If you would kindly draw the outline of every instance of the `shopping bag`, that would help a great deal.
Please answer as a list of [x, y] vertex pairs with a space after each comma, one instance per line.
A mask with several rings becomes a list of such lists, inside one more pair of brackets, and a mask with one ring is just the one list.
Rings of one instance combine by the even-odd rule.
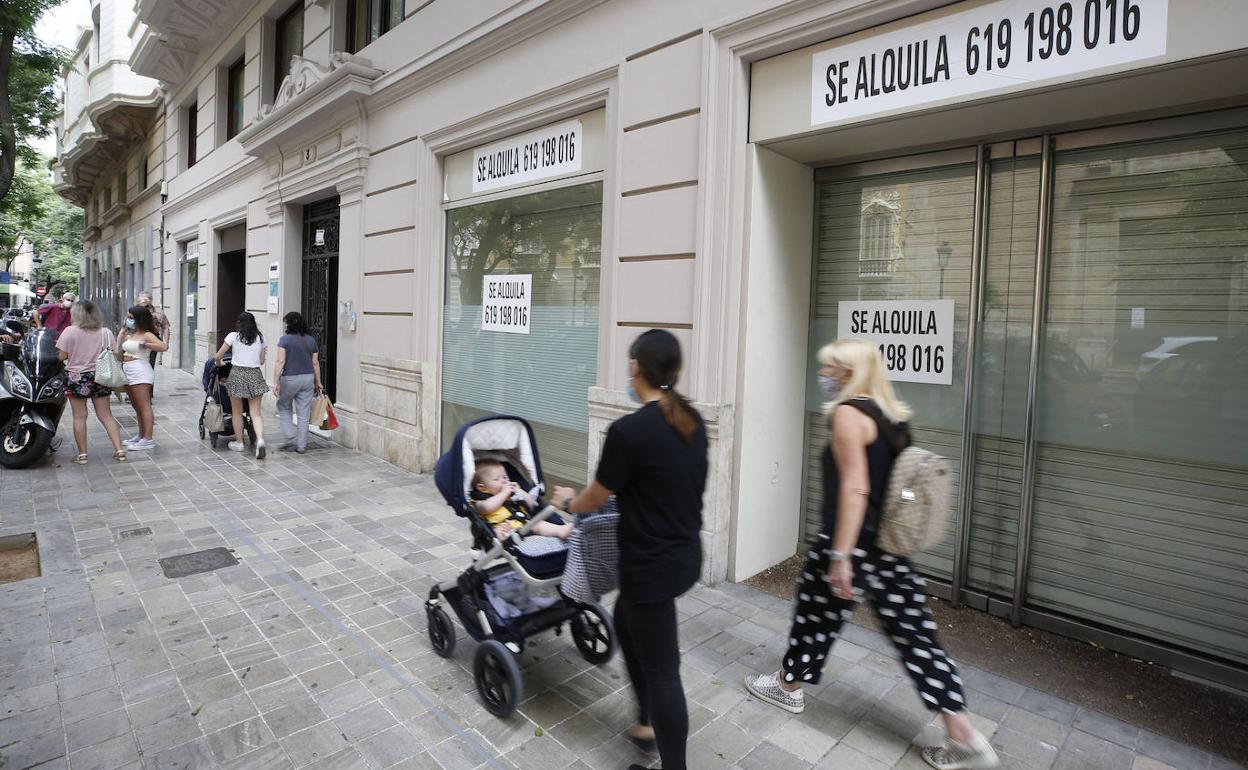
[[331, 403], [326, 398], [326, 414], [324, 422], [321, 426], [323, 430], [333, 430], [339, 427], [339, 424], [337, 420]]
[[204, 413], [204, 428], [207, 432], [216, 433], [223, 433], [225, 429], [224, 420], [224, 414], [222, 405], [214, 401], [207, 404]]
[[320, 427], [325, 420], [329, 400], [326, 395], [322, 394], [314, 398], [309, 417], [308, 425]]
[[128, 379], [125, 374], [123, 366], [112, 349], [108, 347], [101, 351], [96, 360], [94, 380], [97, 385], [112, 389], [124, 388], [128, 384]]

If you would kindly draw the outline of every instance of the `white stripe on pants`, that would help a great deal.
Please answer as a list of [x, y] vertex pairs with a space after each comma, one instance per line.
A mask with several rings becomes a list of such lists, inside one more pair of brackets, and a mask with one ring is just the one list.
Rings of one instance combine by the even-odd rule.
[[[305, 449], [307, 444], [308, 430], [308, 421], [315, 392], [314, 375], [309, 374], [280, 377], [281, 388], [278, 406], [279, 423], [287, 442], [294, 442], [297, 449]], [[299, 419], [296, 427], [292, 418], [295, 414]]]

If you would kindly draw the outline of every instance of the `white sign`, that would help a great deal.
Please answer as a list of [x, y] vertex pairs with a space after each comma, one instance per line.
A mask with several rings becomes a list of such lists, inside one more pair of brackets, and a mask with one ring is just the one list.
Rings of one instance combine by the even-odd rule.
[[274, 261], [270, 263], [268, 271], [269, 280], [275, 280], [279, 278], [279, 271], [280, 273], [279, 262]]
[[194, 318], [196, 313], [196, 309], [197, 293], [186, 294], [186, 317], [190, 318]]
[[[279, 288], [279, 280], [269, 280], [269, 289], [267, 299], [267, 312], [270, 314], [277, 314], [279, 311], [278, 294]], [[270, 275], [274, 275], [271, 269]]]
[[583, 146], [582, 124], [580, 120], [571, 120], [553, 126], [549, 126], [474, 150], [472, 172], [472, 191], [477, 193], [581, 171], [582, 166]]
[[314, 232], [314, 246], [325, 246], [325, 229], [316, 229]]
[[482, 330], [524, 334], [530, 334], [531, 308], [531, 275], [485, 275], [484, 279], [482, 301]]
[[893, 381], [951, 385], [953, 372], [952, 350], [954, 315], [954, 299], [935, 300], [869, 301], [845, 301], [838, 304], [838, 338], [856, 338], [868, 340], [877, 345]]
[[995, 90], [1025, 88], [1029, 83], [1061, 77], [1068, 81], [1085, 77], [1098, 69], [1165, 55], [1167, 44], [1168, 0], [999, 0], [950, 14], [929, 14], [929, 20], [912, 23], [818, 52], [812, 55], [811, 125], [842, 123], [900, 109], [911, 110], [940, 100], [976, 95]]
[[1143, 307], [1134, 307], [1131, 311], [1131, 328], [1136, 329], [1141, 329], [1145, 327], [1146, 309]]

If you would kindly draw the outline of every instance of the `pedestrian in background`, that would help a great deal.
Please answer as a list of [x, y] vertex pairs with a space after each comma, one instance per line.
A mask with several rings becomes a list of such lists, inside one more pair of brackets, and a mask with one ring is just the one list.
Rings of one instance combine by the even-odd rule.
[[63, 332], [67, 328], [73, 323], [71, 309], [77, 297], [73, 292], [64, 292], [58, 302], [46, 304], [38, 309], [35, 316], [38, 320], [38, 325], [51, 331], [56, 340]]
[[245, 406], [256, 436], [255, 455], [256, 459], [264, 459], [266, 453], [261, 410], [263, 397], [269, 390], [262, 371], [266, 353], [266, 345], [252, 313], [244, 311], [238, 315], [237, 330], [229, 333], [215, 356], [216, 364], [220, 367], [227, 352], [232, 352], [232, 366], [225, 385], [231, 401], [235, 439], [227, 445], [230, 450], [242, 452], [245, 448], [243, 410]]
[[72, 325], [59, 336], [56, 343], [59, 357], [66, 365], [66, 378], [65, 391], [72, 409], [73, 432], [78, 451], [74, 462], [83, 466], [88, 462], [87, 447], [87, 402], [92, 402], [98, 420], [104, 428], [115, 450], [114, 459], [121, 463], [127, 459], [120, 436], [120, 427], [111, 412], [111, 389], [95, 384], [96, 361], [101, 352], [113, 350], [114, 336], [111, 331], [103, 327], [103, 318], [96, 303], [86, 300], [73, 304], [71, 310]]
[[657, 746], [664, 770], [685, 770], [689, 716], [679, 670], [680, 662], [675, 599], [696, 583], [703, 563], [700, 537], [702, 504], [708, 466], [706, 430], [701, 416], [675, 388], [683, 364], [678, 340], [666, 330], [650, 330], [636, 338], [629, 351], [630, 396], [642, 406], [609, 427], [594, 481], [574, 499], [569, 489], [556, 489], [552, 497], [571, 513], [598, 510], [614, 492], [619, 508], [620, 588], [614, 614], [615, 626], [638, 703], [638, 721], [628, 732], [635, 742]]
[[[153, 303], [152, 293], [143, 290], [138, 296], [137, 304], [146, 308], [150, 311], [157, 336], [162, 342], [168, 343], [170, 326], [167, 316], [162, 309]], [[149, 355], [149, 364], [155, 370], [159, 354], [157, 350], [151, 349]], [[154, 382], [151, 389], [154, 396]], [[167, 343], [164, 350], [168, 349]]]
[[804, 710], [803, 683], [818, 684], [828, 652], [864, 592], [870, 595], [874, 608], [918, 690], [924, 707], [941, 713], [948, 738], [943, 746], [924, 749], [923, 758], [938, 770], [972, 770], [995, 767], [999, 761], [989, 742], [968, 721], [961, 677], [939, 644], [923, 588], [925, 582], [906, 558], [883, 552], [875, 543], [885, 493], [895, 454], [909, 444], [909, 407], [896, 397], [876, 345], [862, 340], [842, 339], [824, 346], [818, 353], [820, 385], [828, 401], [824, 409], [830, 420], [830, 439], [821, 456], [823, 479], [823, 527], [808, 556], [798, 588], [794, 620], [778, 672], [745, 677], [749, 693], [794, 714]]
[[278, 400], [279, 423], [286, 440], [279, 450], [286, 451], [293, 450], [301, 455], [306, 451], [310, 413], [313, 400], [322, 390], [318, 345], [315, 339], [308, 334], [305, 320], [300, 313], [292, 311], [284, 315], [285, 334], [279, 339], [275, 372], [274, 394]]
[[154, 432], [154, 413], [151, 403], [151, 397], [154, 380], [154, 372], [149, 356], [166, 350], [168, 346], [159, 336], [152, 315], [147, 306], [135, 305], [129, 309], [125, 327], [118, 336], [118, 343], [128, 384], [127, 393], [138, 420], [139, 434], [123, 442], [123, 446], [129, 451], [147, 451], [155, 448]]

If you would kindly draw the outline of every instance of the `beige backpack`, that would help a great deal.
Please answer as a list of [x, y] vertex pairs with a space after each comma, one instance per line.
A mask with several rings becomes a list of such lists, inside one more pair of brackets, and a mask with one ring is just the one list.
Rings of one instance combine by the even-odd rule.
[[901, 447], [898, 431], [874, 409], [863, 408], [863, 404], [848, 402], [875, 420], [895, 456], [883, 502], [876, 543], [882, 551], [901, 556], [908, 556], [931, 548], [943, 538], [947, 524], [950, 492], [950, 475], [948, 461], [941, 456], [913, 445]]

